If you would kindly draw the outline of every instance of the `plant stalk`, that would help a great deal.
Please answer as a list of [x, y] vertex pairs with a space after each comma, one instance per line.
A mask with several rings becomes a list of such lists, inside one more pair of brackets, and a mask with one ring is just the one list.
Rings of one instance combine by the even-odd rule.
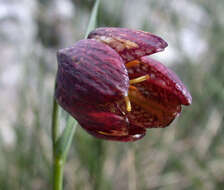
[[56, 142], [59, 135], [59, 106], [57, 103], [55, 98], [53, 96], [53, 103], [52, 120], [52, 137], [53, 155], [53, 190], [62, 190], [63, 178], [63, 171], [64, 165], [63, 161], [59, 158], [57, 160], [56, 155]]
[[60, 158], [58, 159], [54, 157], [53, 170], [53, 190], [62, 190], [63, 188], [63, 175], [64, 165], [64, 161], [61, 159]]

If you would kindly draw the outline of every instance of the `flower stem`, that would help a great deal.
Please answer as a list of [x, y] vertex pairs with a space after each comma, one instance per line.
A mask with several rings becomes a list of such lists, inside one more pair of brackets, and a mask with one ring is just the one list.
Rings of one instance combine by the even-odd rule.
[[70, 148], [71, 144], [75, 131], [75, 124], [76, 122], [72, 117], [68, 116], [65, 129], [64, 130], [60, 136], [59, 135], [59, 116], [58, 111], [59, 113], [59, 107], [55, 99], [54, 100], [53, 106], [52, 123], [52, 131], [53, 151], [53, 190], [62, 190], [63, 188], [63, 177], [64, 165], [68, 152]]
[[54, 157], [53, 172], [53, 190], [62, 190], [63, 188], [63, 177], [64, 163], [62, 159], [58, 159]]
[[62, 190], [63, 178], [63, 168], [64, 163], [63, 162], [60, 158], [58, 160], [56, 157], [56, 142], [59, 135], [59, 106], [57, 103], [55, 98], [53, 96], [53, 103], [52, 120], [52, 137], [53, 155], [53, 190]]
[[61, 135], [59, 134], [60, 130], [59, 121], [59, 106], [54, 98], [53, 106], [52, 121], [52, 132], [53, 152], [53, 190], [62, 190], [63, 188], [63, 178], [64, 164], [67, 157], [68, 152], [70, 148], [71, 144], [75, 131], [76, 126], [75, 128], [76, 121], [70, 116], [68, 116], [68, 118], [66, 122], [66, 126], [64, 130]]

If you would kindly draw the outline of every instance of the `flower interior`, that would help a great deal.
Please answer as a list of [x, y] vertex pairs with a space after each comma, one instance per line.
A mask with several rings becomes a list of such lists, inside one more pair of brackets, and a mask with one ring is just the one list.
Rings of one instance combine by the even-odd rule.
[[127, 122], [142, 128], [151, 128], [164, 127], [168, 126], [181, 111], [181, 104], [188, 105], [191, 103], [191, 97], [187, 90], [175, 73], [161, 63], [148, 57], [148, 55], [158, 52], [163, 51], [167, 44], [166, 42], [157, 36], [143, 31], [135, 31], [127, 29], [111, 28], [100, 28], [90, 33], [89, 38], [94, 39], [107, 45], [114, 49], [121, 56], [125, 63], [125, 66], [127, 70], [129, 79], [129, 86], [128, 95], [121, 100], [109, 106], [111, 111], [126, 118]]

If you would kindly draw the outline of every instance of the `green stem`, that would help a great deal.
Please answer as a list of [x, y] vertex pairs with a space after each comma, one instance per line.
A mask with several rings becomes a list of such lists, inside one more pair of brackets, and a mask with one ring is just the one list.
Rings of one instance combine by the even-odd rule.
[[62, 190], [63, 188], [63, 177], [64, 163], [62, 159], [58, 159], [54, 157], [53, 172], [53, 190]]
[[52, 119], [52, 128], [51, 126], [52, 132], [52, 136], [53, 154], [53, 190], [62, 190], [63, 172], [63, 165], [64, 165], [61, 160], [56, 158], [56, 142], [59, 135], [59, 106], [57, 103], [55, 98], [53, 96], [53, 102]]
[[76, 122], [72, 117], [68, 116], [65, 129], [64, 130], [60, 136], [59, 135], [59, 115], [58, 113], [59, 107], [55, 99], [54, 101], [53, 107], [52, 122], [52, 131], [53, 151], [53, 190], [62, 190], [63, 188], [63, 180], [64, 164], [67, 157], [68, 152], [70, 148], [71, 144], [75, 131], [75, 124]]

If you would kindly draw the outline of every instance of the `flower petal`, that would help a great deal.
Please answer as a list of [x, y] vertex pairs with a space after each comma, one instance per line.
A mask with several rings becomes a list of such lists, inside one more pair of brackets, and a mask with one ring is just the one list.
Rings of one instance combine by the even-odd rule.
[[108, 45], [117, 51], [125, 61], [131, 61], [140, 57], [162, 51], [168, 44], [161, 38], [151, 33], [138, 30], [134, 30], [123, 28], [108, 27], [106, 28], [98, 28], [90, 33], [88, 37], [88, 38], [93, 39], [95, 39]]
[[[65, 49], [59, 50], [58, 55], [58, 68], [56, 88], [56, 98], [59, 99], [64, 99], [64, 100], [73, 98], [74, 101], [82, 101], [88, 103], [96, 104], [114, 101], [127, 95], [128, 90], [129, 82], [128, 74], [123, 61], [119, 55], [113, 49], [106, 45], [95, 40], [91, 40], [82, 40], [78, 42], [73, 46]], [[60, 102], [62, 105], [63, 103], [61, 100]]]
[[140, 139], [144, 137], [145, 136], [145, 130], [143, 129], [141, 130], [144, 130], [144, 132], [143, 132], [139, 134], [134, 135], [118, 136], [107, 135], [105, 134], [101, 134], [97, 131], [91, 130], [89, 130], [84, 127], [85, 130], [90, 134], [98, 138], [99, 138], [107, 140], [119, 141], [126, 142], [135, 141]]
[[148, 79], [142, 82], [131, 85], [129, 89], [129, 97], [131, 101], [132, 105], [132, 112], [128, 113], [128, 117], [131, 123], [138, 126], [147, 127], [165, 127], [170, 124], [176, 116], [180, 113], [181, 109], [181, 104], [187, 105], [191, 104], [191, 97], [189, 93], [186, 88], [174, 72], [157, 61], [146, 56], [136, 61], [135, 65], [129, 63], [128, 71], [130, 80], [136, 78], [140, 76], [149, 75]]
[[96, 113], [91, 113], [87, 114], [85, 120], [79, 121], [80, 124], [86, 131], [95, 136], [98, 137], [110, 140], [123, 141], [132, 141], [137, 140], [141, 138], [145, 135], [145, 131], [146, 132], [144, 128], [132, 125], [128, 122], [128, 120], [123, 117], [117, 115], [112, 113], [106, 112], [94, 112]]
[[[189, 92], [185, 86], [174, 72], [167, 67], [165, 66], [161, 63], [149, 57], [145, 56], [140, 59], [143, 64], [142, 67], [143, 65], [142, 71], [144, 70], [145, 71], [140, 73], [144, 74], [145, 73], [143, 72], [148, 73], [150, 77], [148, 81], [148, 84], [150, 81], [151, 85], [153, 82], [154, 84], [163, 88], [177, 96], [181, 104], [186, 105], [190, 105], [192, 102], [192, 98]], [[166, 100], [168, 98], [164, 97], [162, 97]], [[173, 101], [171, 100], [169, 99], [169, 101]]]
[[[132, 105], [132, 111], [127, 113], [127, 116], [130, 123], [137, 126], [147, 128], [152, 128], [165, 127], [169, 125], [181, 111], [181, 105], [176, 102], [175, 100], [169, 104], [166, 105], [164, 101], [157, 101], [159, 100], [155, 97], [146, 96], [146, 95], [142, 93], [145, 92], [147, 88], [147, 84], [142, 84], [141, 89], [141, 91], [134, 87], [130, 88], [129, 93], [129, 97], [131, 101]], [[150, 90], [149, 93], [150, 95]]]

